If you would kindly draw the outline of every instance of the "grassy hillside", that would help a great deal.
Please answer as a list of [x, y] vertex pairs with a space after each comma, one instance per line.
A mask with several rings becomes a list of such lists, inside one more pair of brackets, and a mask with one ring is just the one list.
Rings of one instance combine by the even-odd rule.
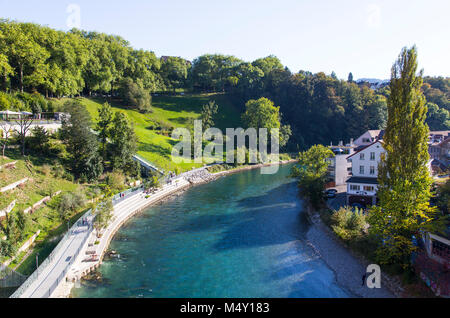
[[[0, 165], [10, 162], [16, 161], [15, 168], [5, 168], [0, 171], [0, 188], [25, 178], [29, 178], [28, 182], [12, 190], [0, 194], [0, 209], [6, 208], [12, 201], [16, 200], [16, 204], [12, 212], [22, 211], [44, 198], [59, 191], [63, 192], [59, 195], [54, 197], [40, 208], [30, 214], [30, 222], [26, 232], [25, 239], [17, 244], [18, 248], [30, 237], [39, 230], [41, 231], [36, 243], [33, 253], [39, 253], [41, 261], [47, 256], [58, 242], [61, 235], [67, 228], [66, 223], [62, 223], [61, 219], [56, 209], [62, 194], [69, 192], [79, 192], [83, 191], [90, 197], [90, 185], [80, 185], [72, 182], [69, 175], [56, 172], [54, 167], [62, 167], [57, 159], [51, 159], [38, 156], [28, 156], [25, 158], [21, 155], [18, 149], [8, 149], [6, 153], [7, 158], [0, 158]], [[29, 256], [22, 265], [16, 270], [25, 274], [30, 274], [35, 268], [35, 258]], [[17, 255], [15, 261], [9, 266], [14, 267], [24, 258], [25, 253]], [[78, 211], [70, 215], [70, 223], [76, 221], [82, 211]], [[7, 259], [0, 257], [0, 261], [4, 261]]]
[[[201, 164], [187, 163], [175, 164], [171, 159], [171, 150], [175, 142], [168, 133], [164, 133], [164, 128], [175, 127], [186, 127], [190, 119], [196, 119], [200, 118], [202, 106], [212, 99], [219, 105], [219, 111], [216, 117], [216, 127], [221, 128], [225, 133], [225, 128], [241, 126], [240, 113], [238, 109], [233, 105], [226, 95], [220, 94], [204, 94], [200, 95], [170, 96], [153, 96], [153, 112], [148, 114], [143, 114], [134, 110], [127, 109], [117, 102], [112, 102], [113, 111], [120, 111], [126, 114], [134, 123], [137, 136], [139, 141], [138, 146], [138, 154], [147, 160], [167, 171], [185, 171], [195, 167], [199, 167]], [[93, 120], [96, 121], [98, 116], [97, 111], [101, 104], [108, 100], [100, 98], [82, 98], [81, 101], [87, 108], [91, 115]]]

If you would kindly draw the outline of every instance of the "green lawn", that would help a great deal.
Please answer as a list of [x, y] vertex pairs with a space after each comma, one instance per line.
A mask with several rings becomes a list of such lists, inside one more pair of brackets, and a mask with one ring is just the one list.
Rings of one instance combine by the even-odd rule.
[[[168, 96], [154, 96], [152, 102], [153, 108], [153, 112], [148, 114], [143, 114], [135, 110], [127, 109], [117, 102], [112, 101], [112, 106], [115, 111], [120, 111], [124, 113], [133, 121], [136, 134], [138, 138], [138, 155], [156, 165], [166, 171], [176, 171], [178, 167], [180, 172], [189, 170], [193, 167], [198, 167], [202, 164], [186, 163], [175, 164], [171, 159], [171, 150], [176, 141], [167, 135], [159, 134], [157, 130], [151, 129], [154, 124], [170, 127], [187, 127], [188, 119], [196, 119], [200, 118], [202, 106], [212, 99], [219, 105], [219, 111], [216, 117], [216, 127], [221, 128], [225, 134], [225, 128], [237, 127], [241, 127], [240, 113], [238, 109], [233, 105], [226, 95], [220, 94], [202, 94], [200, 95]], [[82, 98], [81, 101], [87, 108], [94, 122], [97, 120], [98, 114], [97, 109], [107, 100], [100, 98]]]

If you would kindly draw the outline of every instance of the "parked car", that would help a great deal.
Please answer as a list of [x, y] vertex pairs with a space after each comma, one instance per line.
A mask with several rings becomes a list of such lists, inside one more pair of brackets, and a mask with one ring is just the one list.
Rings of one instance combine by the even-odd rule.
[[335, 198], [337, 193], [337, 190], [335, 189], [326, 189], [324, 193], [327, 198]]

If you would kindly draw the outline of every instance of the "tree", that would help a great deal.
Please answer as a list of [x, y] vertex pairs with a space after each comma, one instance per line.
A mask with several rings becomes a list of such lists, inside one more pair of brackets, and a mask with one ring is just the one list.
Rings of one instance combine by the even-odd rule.
[[30, 148], [31, 148], [38, 152], [42, 154], [46, 152], [48, 148], [48, 144], [50, 139], [49, 135], [45, 128], [41, 126], [35, 126], [32, 130], [32, 136], [30, 139], [31, 143]]
[[65, 104], [64, 107], [65, 111], [70, 114], [70, 118], [63, 120], [61, 131], [62, 137], [67, 145], [67, 150], [70, 155], [70, 163], [72, 171], [77, 178], [82, 177], [89, 181], [92, 180], [96, 180], [103, 171], [103, 167], [99, 153], [98, 141], [97, 138], [91, 130], [91, 119], [89, 113], [81, 103], [72, 101]]
[[253, 62], [252, 63], [253, 66], [257, 67], [263, 71], [264, 75], [264, 76], [268, 76], [272, 71], [277, 70], [283, 70], [283, 66], [281, 62], [276, 56], [272, 55], [262, 58], [258, 59]]
[[377, 250], [378, 261], [383, 264], [394, 263], [407, 266], [411, 253], [414, 249], [412, 235], [420, 235], [419, 231], [429, 229], [433, 223], [436, 210], [430, 206], [429, 201], [431, 196], [430, 189], [432, 182], [427, 166], [429, 157], [427, 144], [428, 138], [428, 127], [425, 122], [427, 110], [424, 97], [420, 89], [422, 85], [422, 70], [417, 74], [417, 51], [415, 46], [409, 49], [404, 48], [392, 68], [390, 88], [391, 92], [387, 103], [388, 111], [388, 119], [383, 142], [383, 146], [386, 152], [382, 158], [379, 166], [378, 187], [379, 206], [372, 208], [369, 214], [370, 231], [378, 236], [383, 242]]
[[112, 202], [112, 201], [109, 197], [109, 199], [101, 203], [95, 208], [96, 214], [94, 220], [93, 225], [96, 230], [97, 234], [97, 237], [100, 237], [100, 234], [101, 230], [107, 227], [113, 218], [113, 214], [114, 208]]
[[125, 114], [120, 112], [116, 112], [114, 118], [112, 122], [112, 126], [110, 130], [111, 146], [111, 160], [113, 169], [117, 169], [124, 170], [126, 167], [132, 160], [133, 155], [136, 153], [137, 147], [136, 143], [137, 141], [133, 126], [130, 124]]
[[69, 219], [72, 213], [85, 206], [86, 204], [86, 197], [83, 191], [76, 191], [72, 192], [68, 192], [61, 195], [57, 208], [61, 221], [65, 221]]
[[446, 130], [450, 129], [450, 116], [449, 111], [443, 108], [439, 108], [439, 106], [433, 103], [427, 103], [427, 110], [428, 108], [427, 118], [426, 122], [430, 128], [430, 130]]
[[162, 61], [161, 66], [161, 73], [167, 87], [172, 88], [174, 91], [178, 88], [184, 87], [185, 83], [187, 79], [188, 69], [187, 61], [179, 57], [168, 57]]
[[2, 140], [1, 138], [2, 150], [2, 157], [5, 157], [5, 150], [9, 142], [9, 138], [10, 138], [13, 131], [12, 127], [14, 126], [10, 123], [5, 121], [0, 121], [0, 129]]
[[150, 93], [137, 83], [133, 82], [133, 80], [129, 78], [125, 78], [120, 82], [119, 95], [126, 104], [132, 108], [136, 108], [143, 112], [151, 112], [151, 98]]
[[102, 147], [103, 161], [104, 164], [106, 162], [107, 146], [107, 140], [109, 135], [110, 127], [113, 117], [113, 113], [111, 107], [108, 103], [104, 103], [98, 111], [98, 120], [96, 126], [97, 131], [99, 132], [99, 136]]
[[351, 71], [348, 76], [348, 83], [352, 83], [353, 81], [353, 75]]
[[328, 159], [334, 157], [334, 153], [328, 148], [322, 145], [313, 145], [310, 149], [299, 154], [299, 162], [292, 169], [291, 175], [298, 179], [298, 186], [302, 195], [309, 200], [313, 207], [318, 208], [323, 202], [323, 192], [327, 179], [329, 162]]
[[19, 129], [15, 128], [15, 130], [17, 133], [22, 145], [22, 155], [25, 156], [25, 151], [26, 137], [28, 133], [33, 122], [33, 120], [31, 116], [23, 115], [22, 114], [18, 120], [16, 120], [16, 124], [17, 124]]
[[[39, 73], [45, 62], [49, 57], [49, 53], [45, 49], [38, 45], [26, 30], [25, 28], [26, 24], [11, 23], [7, 25], [2, 25], [5, 27], [4, 36], [4, 42], [8, 47], [8, 53], [10, 57], [10, 64], [16, 68], [17, 73], [19, 76], [19, 88], [22, 93], [24, 90], [24, 81], [26, 76], [29, 76], [34, 79], [36, 70]], [[31, 79], [30, 83], [33, 87], [37, 83]], [[24, 72], [28, 69], [27, 73]]]
[[208, 104], [203, 105], [201, 117], [204, 130], [206, 130], [214, 126], [214, 117], [216, 113], [217, 115], [218, 110], [218, 106], [215, 101], [209, 101]]
[[266, 128], [270, 131], [271, 128], [280, 128], [280, 120], [279, 107], [274, 106], [274, 103], [270, 100], [264, 97], [257, 100], [250, 100], [245, 104], [246, 109], [244, 114], [242, 116], [242, 120], [246, 126], [257, 129], [262, 128]]

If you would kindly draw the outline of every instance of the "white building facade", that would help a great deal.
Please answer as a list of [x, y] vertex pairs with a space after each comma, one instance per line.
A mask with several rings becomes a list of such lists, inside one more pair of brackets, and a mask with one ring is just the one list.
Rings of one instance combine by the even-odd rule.
[[364, 206], [376, 205], [376, 195], [378, 188], [378, 166], [381, 159], [381, 155], [386, 152], [383, 147], [383, 141], [378, 140], [373, 142], [364, 148], [347, 157], [347, 159], [351, 164], [351, 176], [347, 181], [347, 204], [350, 205], [358, 203]]

